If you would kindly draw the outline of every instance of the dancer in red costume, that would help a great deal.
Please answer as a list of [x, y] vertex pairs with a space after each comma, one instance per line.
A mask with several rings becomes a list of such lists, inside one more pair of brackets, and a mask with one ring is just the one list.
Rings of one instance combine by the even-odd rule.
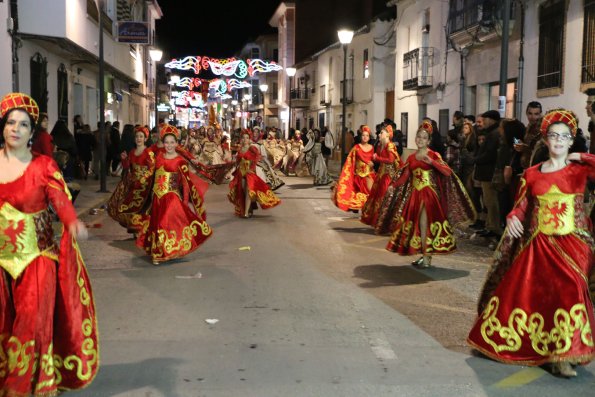
[[373, 166], [374, 147], [369, 143], [370, 137], [370, 130], [368, 126], [362, 126], [362, 132], [361, 143], [354, 146], [349, 153], [343, 167], [337, 183], [333, 190], [332, 201], [339, 208], [345, 211], [351, 210], [356, 212], [362, 208], [367, 200], [376, 176]]
[[375, 228], [377, 222], [380, 206], [385, 196], [390, 183], [395, 176], [401, 164], [401, 160], [396, 147], [392, 140], [393, 135], [392, 126], [388, 125], [381, 130], [379, 137], [381, 143], [377, 149], [377, 153], [374, 153], [373, 160], [380, 163], [377, 175], [368, 198], [362, 210], [361, 222], [362, 222]]
[[420, 267], [431, 267], [432, 254], [444, 254], [456, 250], [456, 243], [453, 231], [453, 222], [459, 223], [475, 219], [475, 211], [469, 198], [461, 183], [453, 172], [437, 153], [428, 148], [433, 129], [432, 124], [425, 121], [417, 132], [415, 140], [418, 150], [409, 156], [394, 184], [399, 189], [395, 197], [397, 209], [393, 216], [392, 236], [386, 248], [401, 255], [410, 255], [421, 253], [421, 257], [411, 264]]
[[206, 215], [204, 205], [204, 194], [207, 188], [207, 184], [189, 172], [188, 161], [176, 152], [179, 136], [178, 129], [170, 125], [164, 125], [160, 132], [160, 136], [164, 146], [164, 153], [156, 155], [154, 181], [152, 188], [152, 202], [149, 214], [143, 217], [143, 227], [136, 241], [136, 245], [143, 249], [151, 256], [153, 264], [157, 265], [162, 262], [182, 257], [194, 251], [213, 233], [206, 221]]
[[567, 377], [577, 376], [572, 365], [589, 363], [595, 355], [592, 327], [594, 323], [593, 306], [589, 295], [588, 282], [595, 246], [588, 218], [584, 208], [583, 197], [587, 180], [595, 180], [595, 156], [583, 153], [568, 153], [577, 129], [577, 119], [572, 112], [560, 108], [547, 113], [542, 120], [541, 131], [549, 150], [549, 160], [527, 169], [521, 179], [514, 209], [507, 215], [507, 227], [495, 255], [495, 259], [479, 299], [478, 310], [479, 315], [468, 337], [468, 342], [485, 355], [500, 362], [536, 366], [551, 362], [552, 372]]
[[[0, 103], [2, 137], [0, 141], [0, 234], [0, 266], [3, 272], [0, 281], [0, 396], [56, 396], [61, 391], [84, 388], [92, 382], [98, 370], [99, 356], [94, 300], [86, 270], [75, 237], [86, 238], [87, 231], [83, 223], [79, 221], [70, 199], [70, 195], [58, 166], [51, 157], [31, 152], [28, 146], [38, 114], [36, 102], [25, 94], [13, 93], [4, 97]], [[49, 209], [51, 204], [64, 226], [60, 243], [54, 241], [51, 217]]]
[[129, 233], [138, 233], [142, 227], [141, 214], [145, 209], [145, 205], [151, 193], [151, 188], [153, 185], [153, 175], [155, 168], [155, 152], [145, 147], [145, 143], [149, 134], [147, 127], [137, 127], [135, 131], [135, 137], [136, 149], [132, 150], [126, 157], [129, 161], [129, 170], [119, 183], [107, 204], [107, 210], [110, 217], [116, 221], [123, 227], [127, 228]]
[[241, 139], [241, 146], [236, 155], [236, 169], [233, 180], [229, 184], [230, 190], [228, 194], [228, 199], [235, 206], [235, 215], [245, 218], [251, 217], [253, 210], [257, 208], [257, 202], [264, 209], [272, 208], [280, 204], [281, 200], [276, 196], [270, 188], [256, 173], [256, 167], [261, 157], [260, 151], [257, 146], [251, 144], [251, 137], [249, 132], [243, 132]]

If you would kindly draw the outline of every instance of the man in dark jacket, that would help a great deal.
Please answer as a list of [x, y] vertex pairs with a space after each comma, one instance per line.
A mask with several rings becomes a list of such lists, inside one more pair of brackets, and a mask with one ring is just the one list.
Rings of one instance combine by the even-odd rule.
[[500, 218], [498, 200], [498, 193], [494, 188], [492, 183], [497, 157], [497, 153], [500, 141], [498, 129], [500, 118], [498, 111], [494, 110], [489, 110], [481, 115], [483, 120], [483, 132], [486, 136], [484, 144], [480, 148], [475, 159], [475, 179], [481, 182], [484, 204], [487, 210], [487, 214], [485, 226], [485, 230], [477, 233], [484, 237], [497, 237], [501, 235], [502, 229], [500, 223]]
[[119, 129], [120, 125], [119, 121], [114, 121], [110, 133], [110, 146], [109, 151], [111, 163], [111, 172], [112, 176], [117, 176], [116, 172], [120, 161], [120, 144], [121, 140], [120, 133]]

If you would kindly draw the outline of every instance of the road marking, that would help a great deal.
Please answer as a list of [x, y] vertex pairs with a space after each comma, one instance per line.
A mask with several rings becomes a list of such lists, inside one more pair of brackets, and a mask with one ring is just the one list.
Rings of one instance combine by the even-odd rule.
[[384, 333], [379, 332], [377, 333], [372, 333], [370, 336], [369, 343], [373, 352], [378, 359], [385, 360], [396, 360], [397, 356], [387, 339]]
[[505, 378], [491, 386], [492, 387], [501, 389], [508, 388], [520, 387], [530, 383], [544, 376], [547, 372], [540, 368], [536, 367], [532, 367], [521, 370], [510, 376]]

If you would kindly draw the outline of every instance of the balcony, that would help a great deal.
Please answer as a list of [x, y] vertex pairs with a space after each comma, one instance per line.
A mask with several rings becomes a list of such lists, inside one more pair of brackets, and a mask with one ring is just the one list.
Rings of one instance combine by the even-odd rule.
[[[497, 24], [497, 18], [501, 18], [499, 8], [499, 2], [492, 0], [450, 0], [450, 6], [449, 13], [448, 34], [452, 44], [459, 47], [465, 47], [471, 44], [475, 41], [484, 42], [499, 37], [496, 30]], [[511, 2], [511, 22], [515, 17], [515, 2]]]
[[433, 83], [433, 77], [431, 73], [433, 63], [434, 47], [420, 47], [404, 54], [403, 59], [403, 90], [417, 90], [432, 87]]
[[[342, 104], [345, 98], [346, 104], [351, 104], [353, 101], [353, 84], [354, 80], [352, 79], [349, 79], [345, 80], [341, 80], [340, 104], [341, 102]], [[346, 84], [346, 91], [345, 96], [343, 95], [344, 91], [344, 87]]]
[[294, 108], [308, 108], [310, 105], [310, 89], [306, 88], [301, 88], [297, 89], [291, 89], [290, 93], [291, 97], [291, 106]]
[[278, 93], [276, 91], [268, 94], [268, 100], [267, 107], [274, 108], [278, 107], [279, 103], [278, 97]]

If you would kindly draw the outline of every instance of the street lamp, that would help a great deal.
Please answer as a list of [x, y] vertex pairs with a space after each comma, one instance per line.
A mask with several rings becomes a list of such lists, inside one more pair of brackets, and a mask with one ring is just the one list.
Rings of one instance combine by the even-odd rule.
[[262, 97], [263, 113], [262, 122], [264, 123], [265, 116], [266, 102], [266, 93], [268, 90], [268, 86], [266, 83], [259, 85], [260, 90], [262, 93]]
[[156, 48], [153, 48], [149, 50], [150, 57], [155, 64], [154, 68], [155, 80], [154, 78], [155, 92], [155, 97], [154, 102], [155, 114], [154, 118], [155, 124], [155, 128], [158, 129], [158, 97], [159, 97], [158, 93], [157, 70], [157, 63], [161, 60], [163, 53], [162, 51]]
[[249, 93], [247, 93], [243, 95], [243, 98], [242, 105], [244, 101], [246, 102], [245, 111], [242, 112], [242, 118], [245, 114], [245, 128], [248, 128], [248, 116], [249, 104], [251, 103], [252, 95]]
[[346, 145], [346, 82], [347, 56], [347, 46], [351, 43], [354, 33], [353, 31], [349, 30], [339, 30], [338, 33], [339, 41], [341, 42], [343, 49], [344, 60], [343, 65], [343, 79], [342, 86], [343, 90], [342, 95], [342, 109], [341, 138], [341, 168], [342, 168], [346, 158], [346, 154], [347, 150]]
[[98, 80], [99, 78], [99, 120], [100, 140], [99, 144], [100, 148], [100, 188], [98, 192], [108, 192], [107, 187], [107, 179], [106, 142], [105, 119], [105, 103], [104, 80], [104, 66], [105, 68], [104, 55], [102, 10], [103, 8], [103, 0], [97, 0], [96, 2], [98, 10], [98, 25], [99, 37], [98, 41], [99, 73]]
[[294, 77], [298, 69], [291, 67], [290, 68], [286, 68], [286, 74], [288, 75], [289, 79], [289, 107], [288, 128], [288, 137], [291, 127], [291, 123], [292, 115], [291, 117], [292, 105], [292, 96], [291, 92], [292, 86], [293, 77]]

